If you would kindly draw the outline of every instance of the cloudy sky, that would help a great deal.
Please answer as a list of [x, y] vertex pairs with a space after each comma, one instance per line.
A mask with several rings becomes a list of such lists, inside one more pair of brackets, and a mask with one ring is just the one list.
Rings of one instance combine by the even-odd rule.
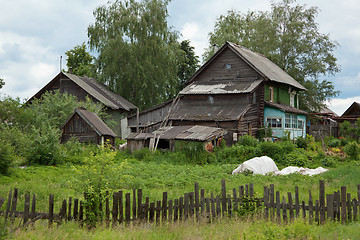
[[[65, 52], [82, 43], [87, 41], [87, 27], [95, 21], [92, 12], [96, 7], [107, 3], [107, 0], [5, 0], [0, 0], [0, 78], [4, 79], [6, 84], [0, 91], [1, 96], [6, 95], [23, 99], [31, 97], [56, 75], [60, 70], [60, 56], [63, 56], [62, 64], [65, 69]], [[331, 39], [337, 41], [340, 45], [335, 54], [341, 67], [342, 71], [334, 77], [326, 78], [333, 81], [336, 89], [341, 91], [340, 95], [330, 103], [330, 108], [340, 115], [350, 106], [353, 101], [360, 101], [360, 3], [356, 0], [344, 0], [340, 1], [330, 0], [298, 0], [296, 3], [319, 7], [320, 11], [316, 21], [319, 25], [320, 32], [330, 35]], [[244, 12], [251, 10], [270, 10], [270, 0], [172, 0], [169, 6], [169, 24], [181, 33], [183, 39], [189, 39], [195, 48], [197, 55], [201, 56], [208, 43], [208, 33], [213, 30], [216, 18], [225, 14], [228, 10], [233, 9]]]

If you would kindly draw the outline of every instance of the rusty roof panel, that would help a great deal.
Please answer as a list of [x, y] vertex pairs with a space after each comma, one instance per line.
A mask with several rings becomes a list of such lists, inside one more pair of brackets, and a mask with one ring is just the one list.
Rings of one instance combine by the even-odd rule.
[[200, 82], [194, 82], [183, 89], [183, 90], [179, 93], [183, 95], [192, 94], [231, 94], [248, 93], [253, 91], [262, 81], [262, 80], [245, 81], [235, 80], [224, 80], [222, 81]]

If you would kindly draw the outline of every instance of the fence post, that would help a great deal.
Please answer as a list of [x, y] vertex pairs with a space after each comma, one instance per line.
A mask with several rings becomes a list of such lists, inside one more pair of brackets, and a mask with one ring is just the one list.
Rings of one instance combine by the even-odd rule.
[[68, 204], [68, 216], [67, 220], [70, 221], [72, 220], [71, 212], [72, 208], [72, 197], [69, 197]]
[[264, 193], [263, 197], [264, 205], [264, 217], [267, 221], [268, 220], [269, 206], [269, 190], [267, 186], [264, 186]]
[[157, 201], [156, 210], [156, 225], [159, 225], [160, 224], [161, 212], [161, 201]]
[[270, 197], [269, 195], [270, 199], [270, 218], [272, 222], [274, 220], [275, 212], [274, 197], [275, 199], [274, 192], [274, 184], [271, 184], [270, 187]]
[[34, 220], [36, 216], [36, 197], [34, 193], [33, 195], [32, 201], [31, 212], [31, 220]]
[[10, 192], [9, 192], [7, 204], [5, 212], [5, 221], [9, 215], [10, 210], [11, 206], [12, 194], [12, 189], [10, 189]]
[[106, 227], [109, 227], [110, 223], [110, 213], [109, 198], [109, 191], [106, 191], [105, 204], [105, 217]]
[[325, 221], [325, 187], [324, 180], [320, 180], [319, 183], [319, 196], [320, 212], [320, 222], [322, 225]]
[[199, 221], [200, 215], [199, 206], [200, 208], [200, 203], [199, 188], [199, 184], [196, 182], [194, 186], [195, 200], [195, 210], [196, 220]]
[[78, 203], [79, 205], [78, 199], [74, 199], [73, 215], [73, 218], [76, 222], [78, 219]]
[[280, 192], [278, 191], [276, 191], [276, 218], [278, 223], [280, 224], [281, 222], [281, 207]]
[[312, 223], [313, 217], [313, 201], [311, 193], [311, 190], [309, 190], [309, 223]]
[[351, 193], [347, 193], [347, 209], [348, 217], [347, 215], [348, 219], [348, 222], [351, 222], [352, 218], [352, 214], [351, 201]]
[[[29, 218], [30, 202], [30, 194], [28, 193], [26, 194], [25, 195], [25, 201], [24, 210], [23, 223], [23, 227], [26, 224]], [[1, 203], [0, 206], [1, 208]]]
[[149, 220], [149, 221], [151, 224], [154, 220], [155, 207], [155, 203], [153, 202], [151, 202], [150, 205]]
[[342, 223], [346, 223], [346, 219], [347, 215], [346, 210], [346, 188], [347, 187], [343, 186], [341, 188], [341, 221]]
[[137, 217], [139, 220], [143, 219], [143, 218], [142, 214], [143, 216], [142, 201], [142, 189], [138, 189], [137, 191], [137, 195], [138, 207]]
[[283, 223], [287, 223], [287, 206], [285, 196], [283, 196], [282, 206], [283, 212]]
[[204, 217], [205, 213], [205, 190], [203, 189], [201, 189], [201, 194], [200, 192], [201, 198], [201, 216]]
[[173, 215], [173, 202], [174, 201], [170, 200], [168, 202], [168, 217], [169, 223], [172, 223]]
[[189, 215], [189, 193], [185, 193], [184, 196], [184, 219], [187, 220]]
[[292, 222], [294, 219], [294, 212], [293, 207], [292, 196], [291, 192], [288, 192], [288, 199], [289, 211], [290, 221]]
[[83, 225], [83, 201], [80, 201], [79, 212], [79, 221], [81, 228]]
[[118, 220], [118, 208], [119, 194], [118, 192], [114, 192], [113, 194], [113, 198], [112, 215], [112, 225], [114, 228], [117, 224]]
[[163, 222], [167, 220], [167, 203], [168, 201], [167, 192], [163, 192], [162, 207], [162, 220]]
[[326, 200], [327, 210], [327, 218], [331, 220], [334, 220], [334, 195], [332, 194], [327, 194], [326, 196], [327, 202]]
[[298, 186], [295, 186], [295, 210], [296, 218], [300, 217], [299, 216], [300, 210], [299, 195]]
[[130, 220], [131, 206], [130, 197], [130, 193], [126, 193], [125, 196], [125, 220], [126, 224], [129, 224]]
[[224, 216], [227, 211], [227, 206], [226, 208], [227, 203], [226, 196], [226, 186], [225, 179], [222, 179], [221, 182], [221, 198], [222, 212], [222, 216]]
[[119, 210], [119, 214], [118, 221], [119, 219], [119, 224], [122, 224], [124, 220], [124, 211], [123, 196], [123, 191], [120, 191], [118, 192], [119, 196], [119, 206], [118, 204], [119, 208], [118, 206]]
[[356, 221], [357, 219], [357, 201], [355, 197], [352, 201], [353, 211], [354, 212], [353, 217], [353, 221]]
[[15, 187], [13, 195], [11, 208], [10, 217], [11, 222], [14, 222], [15, 220], [15, 214], [17, 205], [18, 189], [16, 188]]
[[136, 189], [133, 189], [133, 197], [132, 212], [134, 214], [132, 214], [134, 222], [136, 220], [137, 212], [137, 208], [136, 193]]
[[174, 201], [174, 210], [173, 208], [174, 214], [174, 222], [178, 221], [178, 217], [179, 219], [178, 214], [179, 205], [179, 201], [180, 200], [176, 199]]

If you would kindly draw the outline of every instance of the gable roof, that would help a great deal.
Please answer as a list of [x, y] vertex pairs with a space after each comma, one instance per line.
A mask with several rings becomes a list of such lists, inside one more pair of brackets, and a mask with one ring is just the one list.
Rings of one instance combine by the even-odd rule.
[[341, 117], [360, 117], [360, 103], [356, 102], [353, 102], [351, 106], [343, 113]]
[[188, 84], [189, 83], [193, 82], [196, 76], [200, 74], [202, 70], [206, 68], [217, 56], [227, 48], [231, 49], [234, 53], [243, 60], [256, 71], [262, 76], [266, 78], [271, 81], [286, 84], [301, 90], [305, 90], [307, 89], [303, 86], [283, 70], [278, 66], [270, 60], [263, 55], [252, 51], [246, 48], [236, 44], [230, 42], [226, 42], [203, 66], [188, 80]]
[[63, 128], [72, 118], [75, 114], [78, 114], [84, 121], [90, 125], [92, 129], [94, 129], [99, 136], [103, 136], [106, 135], [116, 137], [116, 134], [99, 118], [95, 113], [91, 112], [88, 111], [83, 108], [76, 108], [74, 112], [61, 128]]
[[31, 102], [35, 98], [40, 98], [43, 93], [57, 80], [64, 76], [72, 81], [80, 87], [85, 91], [91, 96], [96, 99], [107, 107], [115, 110], [122, 109], [129, 111], [137, 108], [136, 106], [124, 98], [117, 94], [109, 90], [106, 85], [97, 82], [95, 79], [87, 77], [82, 77], [69, 73], [61, 72], [37, 93], [27, 101], [27, 103]]

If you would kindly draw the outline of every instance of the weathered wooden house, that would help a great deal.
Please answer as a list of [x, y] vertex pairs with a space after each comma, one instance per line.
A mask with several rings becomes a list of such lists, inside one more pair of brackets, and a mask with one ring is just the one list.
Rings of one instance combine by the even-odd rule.
[[[180, 98], [169, 115], [169, 124], [173, 126], [201, 125], [221, 128], [227, 131], [225, 139], [228, 144], [234, 143], [239, 135], [249, 134], [255, 136], [259, 130], [271, 127], [273, 137], [282, 137], [287, 133], [292, 138], [306, 135], [306, 129], [305, 125], [307, 113], [299, 109], [299, 103], [298, 92], [307, 89], [299, 83], [275, 64], [263, 55], [253, 52], [248, 49], [233, 43], [227, 42], [197, 72], [188, 80], [187, 85], [179, 94]], [[139, 119], [149, 119], [147, 115], [152, 114], [152, 111], [140, 113]], [[158, 112], [165, 107], [170, 108], [169, 104], [156, 108]], [[134, 122], [134, 117], [128, 122]]]
[[353, 102], [351, 106], [339, 117], [337, 118], [338, 122], [343, 123], [341, 122], [348, 121], [354, 124], [359, 117], [360, 119], [360, 103], [356, 102]]
[[313, 136], [317, 139], [319, 139], [330, 136], [337, 137], [338, 137], [338, 124], [337, 119], [339, 116], [334, 112], [325, 106], [324, 108], [320, 109], [320, 111], [315, 113], [309, 113], [308, 121], [310, 121], [308, 125], [307, 126], [307, 133]]
[[77, 138], [79, 142], [85, 143], [88, 142], [94, 143], [100, 145], [109, 144], [114, 146], [116, 134], [98, 117], [95, 113], [87, 111], [82, 108], [77, 108], [74, 112], [61, 128], [62, 132], [61, 142], [63, 143], [67, 141], [72, 137]]
[[30, 105], [33, 99], [38, 98], [47, 91], [58, 90], [62, 93], [67, 93], [76, 96], [79, 101], [85, 101], [86, 97], [88, 97], [96, 103], [102, 103], [106, 108], [106, 112], [111, 116], [111, 120], [116, 123], [112, 128], [115, 133], [123, 138], [125, 138], [130, 132], [127, 122], [127, 115], [137, 111], [137, 107], [126, 99], [108, 89], [104, 84], [98, 83], [95, 79], [87, 77], [81, 77], [70, 73], [61, 72], [56, 76], [46, 85], [26, 102]]
[[163, 127], [151, 133], [131, 133], [127, 138], [127, 147], [131, 152], [145, 148], [167, 150], [173, 151], [177, 150], [181, 150], [185, 148], [197, 148], [209, 151], [212, 151], [214, 147], [220, 145], [224, 135], [226, 134], [226, 131], [220, 128], [211, 127], [203, 126], [170, 126], [166, 127]]

